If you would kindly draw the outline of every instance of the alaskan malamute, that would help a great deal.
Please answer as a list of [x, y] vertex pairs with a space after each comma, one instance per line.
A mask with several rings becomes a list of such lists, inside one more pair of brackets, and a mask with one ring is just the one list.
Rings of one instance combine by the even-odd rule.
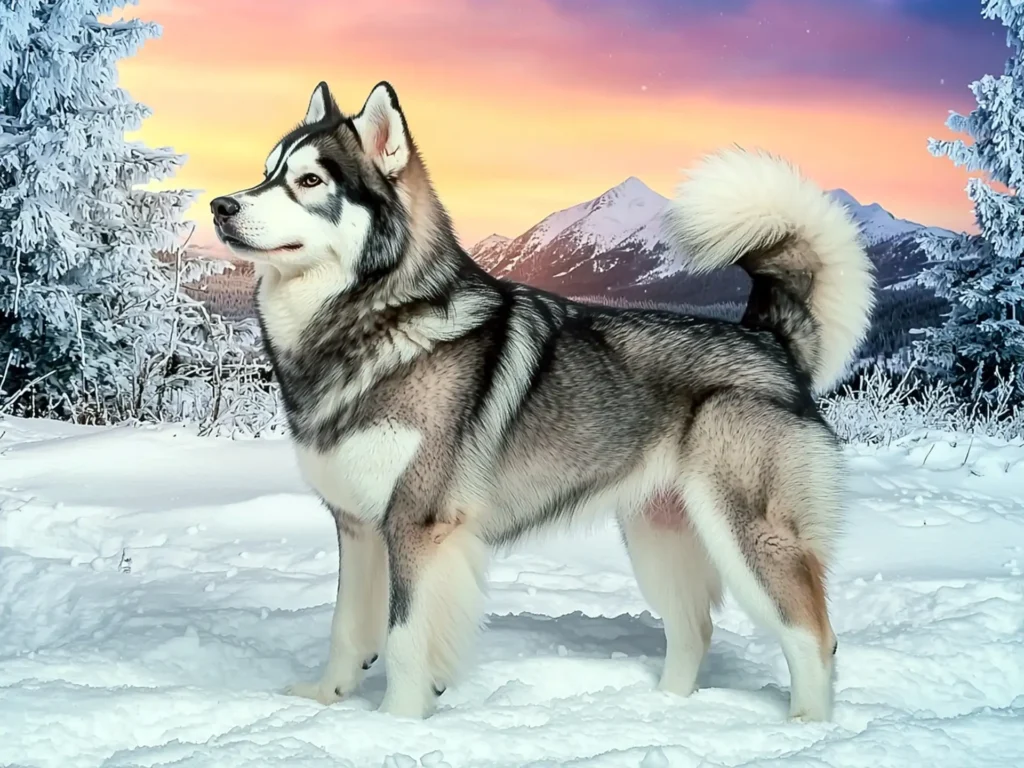
[[258, 305], [267, 350], [278, 377], [301, 473], [335, 516], [340, 550], [340, 577], [327, 666], [319, 682], [297, 684], [288, 691], [329, 704], [351, 694], [378, 653], [384, 653], [388, 687], [380, 709], [397, 716], [425, 717], [458, 670], [482, 620], [486, 566], [490, 552], [533, 531], [606, 515], [616, 517], [643, 594], [664, 622], [667, 650], [659, 688], [682, 695], [692, 692], [712, 633], [711, 612], [725, 584], [753, 618], [777, 633], [791, 673], [790, 717], [817, 720], [830, 718], [835, 637], [827, 614], [825, 578], [842, 518], [842, 463], [838, 442], [817, 411], [812, 395], [834, 385], [866, 332], [873, 303], [874, 274], [848, 211], [775, 156], [733, 149], [709, 156], [690, 171], [664, 215], [664, 230], [693, 271], [739, 265], [753, 278], [749, 304], [739, 324], [653, 311], [592, 306], [489, 276], [466, 254], [434, 190], [392, 86], [379, 83], [356, 116], [343, 115], [324, 82], [314, 90], [305, 118], [270, 151], [260, 184], [211, 201], [218, 237], [259, 270]]

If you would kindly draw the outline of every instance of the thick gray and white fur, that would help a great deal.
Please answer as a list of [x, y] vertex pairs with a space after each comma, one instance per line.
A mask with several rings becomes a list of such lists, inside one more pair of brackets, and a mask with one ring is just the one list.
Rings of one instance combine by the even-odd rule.
[[835, 638], [826, 607], [826, 580], [842, 518], [842, 462], [837, 440], [817, 411], [813, 396], [838, 380], [866, 332], [874, 299], [873, 272], [850, 215], [786, 162], [767, 154], [732, 149], [708, 156], [689, 172], [664, 216], [664, 230], [690, 268], [698, 272], [739, 264], [754, 281], [746, 313], [738, 324], [657, 311], [590, 306], [485, 274], [459, 245], [390, 84], [376, 85], [358, 115], [345, 115], [323, 82], [312, 95], [304, 120], [270, 151], [260, 183], [211, 202], [216, 231], [236, 254], [258, 265], [258, 309], [302, 474], [335, 517], [340, 553], [340, 576], [327, 665], [318, 682], [297, 684], [288, 691], [329, 704], [352, 694], [379, 653], [388, 680], [381, 710], [396, 716], [427, 717], [464, 664], [482, 622], [486, 570], [491, 552], [546, 529], [616, 517], [642, 593], [663, 620], [668, 648], [659, 688], [684, 696], [694, 691], [723, 583], [754, 619], [777, 635], [790, 670], [792, 718], [818, 720], [830, 718]]

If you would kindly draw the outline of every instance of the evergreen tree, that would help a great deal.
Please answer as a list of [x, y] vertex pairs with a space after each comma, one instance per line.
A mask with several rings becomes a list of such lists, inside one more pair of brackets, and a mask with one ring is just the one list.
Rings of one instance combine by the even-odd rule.
[[[1024, 188], [1024, 0], [983, 0], [982, 16], [1000, 20], [1007, 28], [1008, 44], [1012, 50], [1002, 77], [987, 75], [970, 86], [978, 105], [968, 116], [952, 113], [946, 124], [951, 130], [968, 135], [973, 141], [930, 139], [929, 150], [934, 156], [945, 156], [969, 171], [985, 171], [989, 180], [974, 178], [968, 181], [967, 194], [974, 205], [979, 234], [946, 238], [923, 234], [919, 241], [931, 264], [918, 279], [951, 303], [953, 308], [942, 326], [924, 331], [924, 338], [915, 343], [915, 354], [928, 373], [953, 383], [964, 396], [988, 399], [1001, 381], [1014, 385], [1013, 401], [1024, 400], [1024, 201], [1018, 192]], [[996, 190], [990, 181], [1009, 188], [1009, 193]]]
[[125, 139], [126, 132], [137, 129], [150, 111], [117, 86], [116, 63], [161, 33], [158, 25], [135, 20], [104, 23], [99, 20], [132, 0], [0, 0], [0, 409], [13, 407], [19, 412], [81, 417], [84, 402], [97, 420], [112, 412], [138, 416], [148, 377], [167, 375], [181, 354], [202, 353], [203, 309], [179, 290], [181, 280], [197, 280], [210, 268], [191, 261], [191, 274], [177, 274], [173, 258], [161, 262], [156, 255], [179, 254], [186, 226], [181, 217], [194, 198], [190, 191], [145, 191], [137, 186], [172, 175], [185, 159], [169, 149], [153, 149]]

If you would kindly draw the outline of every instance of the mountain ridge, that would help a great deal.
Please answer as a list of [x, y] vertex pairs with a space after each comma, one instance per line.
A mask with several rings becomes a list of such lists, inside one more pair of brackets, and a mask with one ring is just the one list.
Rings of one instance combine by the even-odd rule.
[[[602, 296], [702, 304], [744, 300], [750, 281], [737, 267], [709, 275], [696, 276], [686, 273], [681, 260], [661, 230], [661, 214], [669, 200], [632, 175], [596, 197], [550, 214], [518, 236], [493, 235], [468, 248], [470, 255], [490, 274], [570, 296]], [[876, 267], [881, 288], [899, 283], [919, 271], [924, 259], [913, 239], [921, 230], [952, 237], [951, 231], [897, 218], [878, 203], [863, 204], [843, 188], [826, 191], [831, 197], [846, 206], [860, 227], [862, 241]]]

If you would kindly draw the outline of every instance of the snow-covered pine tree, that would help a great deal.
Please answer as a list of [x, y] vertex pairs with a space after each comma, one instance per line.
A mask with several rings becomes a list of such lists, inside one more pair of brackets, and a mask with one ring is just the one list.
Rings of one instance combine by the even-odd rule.
[[135, 20], [103, 23], [99, 19], [135, 0], [0, 0], [0, 410], [101, 419], [141, 416], [145, 400], [184, 357], [207, 356], [203, 308], [178, 289], [181, 282], [199, 279], [211, 266], [191, 261], [180, 275], [173, 260], [159, 261], [156, 254], [178, 254], [186, 228], [182, 218], [194, 195], [185, 191], [146, 191], [137, 186], [172, 175], [185, 158], [169, 149], [155, 149], [125, 139], [126, 132], [137, 129], [150, 111], [117, 86], [116, 63], [162, 32], [158, 25]]
[[1002, 77], [987, 75], [970, 85], [978, 105], [967, 117], [952, 112], [946, 126], [973, 139], [970, 145], [962, 140], [929, 140], [929, 151], [936, 156], [946, 156], [969, 171], [984, 171], [990, 180], [1009, 188], [1009, 193], [998, 191], [983, 179], [970, 178], [966, 193], [973, 204], [980, 233], [949, 238], [922, 234], [919, 241], [931, 264], [919, 277], [920, 282], [951, 302], [951, 311], [943, 326], [924, 331], [924, 338], [915, 343], [915, 357], [928, 373], [954, 384], [965, 397], [989, 399], [1002, 382], [1013, 385], [1013, 402], [1024, 401], [1024, 199], [1018, 193], [1024, 189], [1024, 0], [982, 0], [982, 15], [1005, 25], [1011, 53]]

